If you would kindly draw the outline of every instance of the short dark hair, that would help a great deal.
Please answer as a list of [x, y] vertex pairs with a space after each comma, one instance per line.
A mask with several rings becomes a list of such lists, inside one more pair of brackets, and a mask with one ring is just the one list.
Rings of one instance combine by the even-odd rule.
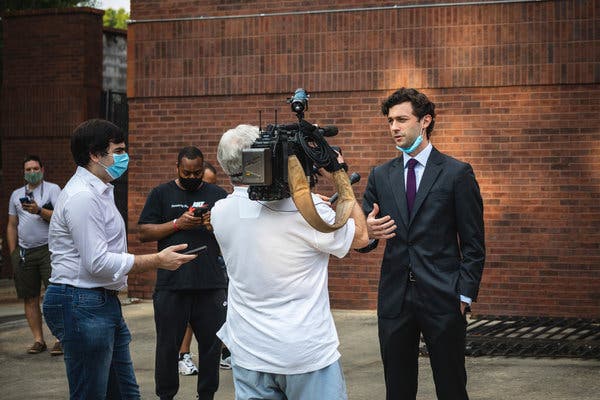
[[202, 152], [196, 147], [194, 146], [188, 146], [181, 149], [178, 155], [178, 159], [177, 163], [178, 167], [181, 162], [182, 158], [187, 158], [191, 160], [198, 158], [204, 159]]
[[79, 125], [74, 131], [71, 138], [71, 150], [74, 161], [79, 166], [86, 167], [90, 161], [90, 154], [105, 156], [110, 143], [125, 143], [125, 134], [123, 130], [114, 124], [108, 121], [100, 119], [90, 119]]
[[428, 139], [433, 129], [435, 122], [435, 104], [428, 99], [426, 95], [412, 88], [401, 88], [395, 92], [382, 102], [381, 107], [382, 114], [386, 116], [389, 114], [389, 110], [394, 106], [408, 101], [411, 103], [413, 110], [413, 114], [420, 120], [426, 115], [431, 115], [432, 120], [426, 130]]
[[38, 162], [39, 166], [42, 167], [43, 167], [43, 165], [40, 159], [37, 155], [34, 155], [30, 154], [25, 157], [23, 161], [23, 168], [28, 161], [34, 161]]
[[209, 170], [216, 175], [217, 174], [217, 170], [216, 169], [210, 162], [206, 161], [205, 160], [203, 166], [205, 170], [207, 169]]

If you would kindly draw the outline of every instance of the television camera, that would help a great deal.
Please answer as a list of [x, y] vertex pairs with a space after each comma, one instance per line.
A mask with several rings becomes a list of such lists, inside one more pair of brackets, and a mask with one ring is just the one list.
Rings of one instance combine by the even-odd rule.
[[288, 124], [269, 124], [266, 129], [261, 131], [259, 136], [250, 148], [244, 150], [242, 156], [243, 171], [238, 181], [249, 186], [249, 199], [267, 201], [284, 199], [291, 196], [289, 184], [288, 167], [288, 157], [295, 155], [301, 164], [305, 174], [313, 186], [315, 181], [317, 169], [322, 167], [332, 173], [344, 167], [337, 160], [337, 154], [324, 138], [337, 135], [338, 129], [334, 126], [319, 127], [304, 120], [304, 113], [308, 108], [308, 100], [309, 96], [304, 89], [298, 88], [291, 98], [287, 99], [299, 122]]

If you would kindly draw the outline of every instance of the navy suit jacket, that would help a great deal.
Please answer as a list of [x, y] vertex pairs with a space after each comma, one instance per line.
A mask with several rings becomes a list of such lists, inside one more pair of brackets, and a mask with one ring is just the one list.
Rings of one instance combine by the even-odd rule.
[[396, 236], [387, 240], [382, 263], [378, 297], [378, 317], [383, 318], [395, 318], [401, 313], [408, 280], [409, 267], [416, 277], [415, 285], [429, 313], [450, 313], [460, 308], [460, 294], [476, 300], [481, 279], [485, 258], [483, 204], [478, 184], [471, 166], [439, 152], [434, 146], [427, 162], [416, 195], [412, 215], [408, 215], [404, 177], [404, 164], [401, 156], [372, 169], [363, 198], [363, 211], [367, 214], [373, 210], [373, 203], [378, 203], [380, 210], [378, 217], [390, 215], [397, 225]]

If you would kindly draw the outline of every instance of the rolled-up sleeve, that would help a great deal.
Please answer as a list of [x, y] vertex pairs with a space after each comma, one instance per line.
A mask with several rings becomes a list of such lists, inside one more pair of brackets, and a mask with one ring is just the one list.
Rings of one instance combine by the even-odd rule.
[[[353, 219], [349, 218], [344, 226], [330, 233], [324, 233], [314, 230], [316, 247], [320, 250], [340, 258], [344, 257], [349, 251], [354, 237], [355, 229], [355, 224]], [[323, 220], [329, 224], [334, 224], [336, 215], [333, 209], [328, 205], [314, 197], [313, 198], [317, 211]]]

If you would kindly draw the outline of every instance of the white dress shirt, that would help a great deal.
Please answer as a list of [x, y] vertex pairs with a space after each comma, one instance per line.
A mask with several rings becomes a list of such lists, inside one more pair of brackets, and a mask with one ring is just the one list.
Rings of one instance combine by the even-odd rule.
[[114, 290], [121, 290], [127, 286], [127, 274], [134, 264], [134, 255], [127, 253], [127, 240], [124, 222], [114, 202], [113, 185], [105, 183], [85, 168], [79, 167], [60, 194], [49, 226], [49, 248], [51, 252], [52, 273], [50, 283], [67, 284], [82, 288], [102, 287]]
[[[431, 153], [432, 149], [432, 145], [430, 142], [421, 152], [414, 157], [417, 161], [415, 168], [416, 188], [418, 192], [418, 190], [423, 173], [429, 157]], [[403, 158], [404, 168], [404, 172], [405, 190], [406, 188], [408, 169], [407, 163], [412, 157], [405, 154]]]
[[[407, 155], [403, 156], [404, 167], [405, 189], [407, 180], [408, 169], [407, 165], [409, 160], [413, 158], [417, 160], [415, 167], [416, 188], [418, 193], [419, 185], [425, 169], [427, 162], [432, 150], [432, 144], [430, 143], [423, 150], [414, 157], [411, 157]], [[471, 298], [460, 294], [460, 300], [470, 305], [472, 302]]]

